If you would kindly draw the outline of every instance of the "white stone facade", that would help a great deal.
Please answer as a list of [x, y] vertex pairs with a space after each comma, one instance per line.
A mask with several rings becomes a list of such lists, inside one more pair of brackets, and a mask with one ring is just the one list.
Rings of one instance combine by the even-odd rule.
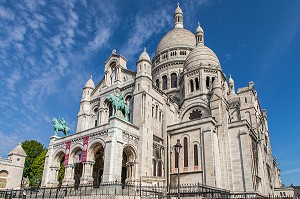
[[19, 189], [21, 186], [23, 171], [26, 155], [26, 154], [21, 145], [22, 144], [18, 144], [12, 151], [8, 153], [8, 158], [1, 158], [0, 156], [0, 190], [3, 189]]
[[[136, 71], [129, 70], [126, 65], [127, 59], [114, 50], [109, 58], [105, 62], [103, 79], [95, 86], [92, 77], [84, 86], [78, 115], [78, 120], [76, 133], [63, 138], [55, 137], [51, 138], [46, 159], [42, 186], [58, 186], [58, 175], [65, 153], [67, 141], [71, 142], [69, 162], [65, 167], [65, 176], [61, 184], [68, 185], [90, 183], [97, 184], [110, 181], [139, 182], [164, 185], [177, 183], [177, 173], [179, 168], [181, 183], [199, 183], [229, 190], [234, 193], [247, 192], [254, 192], [265, 195], [272, 194], [275, 187], [281, 187], [279, 169], [271, 151], [266, 111], [261, 109], [253, 81], [247, 86], [235, 91], [233, 78], [229, 78], [228, 83], [225, 75], [222, 71], [220, 61], [214, 52], [204, 44], [204, 32], [199, 23], [195, 34], [188, 30], [184, 29], [182, 11], [178, 6], [174, 15], [174, 29], [165, 35], [160, 42], [152, 61], [145, 50], [140, 56], [136, 64]], [[131, 110], [129, 122], [125, 120], [121, 112], [114, 113], [111, 105], [107, 98], [110, 93], [119, 96], [120, 92], [124, 94], [125, 101]], [[174, 148], [178, 138], [183, 146], [179, 158], [179, 164], [177, 166]], [[81, 162], [84, 137], [88, 137], [87, 156], [87, 162]]]

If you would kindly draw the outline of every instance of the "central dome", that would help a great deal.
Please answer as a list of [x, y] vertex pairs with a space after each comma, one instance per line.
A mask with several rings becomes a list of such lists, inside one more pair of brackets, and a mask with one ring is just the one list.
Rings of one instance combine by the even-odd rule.
[[189, 47], [194, 48], [196, 45], [196, 39], [194, 34], [190, 31], [183, 28], [174, 28], [174, 29], [167, 33], [162, 39], [159, 43], [157, 48], [156, 50], [156, 54], [157, 54], [167, 49], [174, 47]]

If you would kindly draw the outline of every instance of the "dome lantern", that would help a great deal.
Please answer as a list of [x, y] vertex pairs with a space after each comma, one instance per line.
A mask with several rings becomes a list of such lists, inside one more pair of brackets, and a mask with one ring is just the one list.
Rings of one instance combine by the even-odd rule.
[[91, 74], [90, 78], [86, 83], [84, 87], [85, 88], [89, 88], [94, 89], [95, 87], [95, 85], [92, 79], [92, 75]]
[[204, 32], [201, 26], [200, 27], [200, 22], [198, 22], [198, 26], [196, 30], [196, 40], [197, 46], [200, 45], [204, 45]]
[[234, 81], [231, 76], [230, 74], [230, 77], [228, 81], [229, 90], [229, 94], [231, 95], [235, 95], [236, 93], [235, 92]]
[[176, 11], [175, 9], [174, 20], [175, 28], [183, 28], [183, 13], [180, 7], [179, 6], [179, 2], [177, 5]]
[[146, 49], [144, 46], [144, 50], [139, 57], [138, 61], [145, 60], [150, 62], [150, 58], [147, 52], [146, 53]]

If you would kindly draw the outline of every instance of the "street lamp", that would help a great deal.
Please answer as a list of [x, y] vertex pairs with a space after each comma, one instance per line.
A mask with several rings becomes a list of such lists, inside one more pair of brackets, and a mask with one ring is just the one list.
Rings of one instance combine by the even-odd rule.
[[174, 145], [175, 153], [177, 153], [177, 161], [178, 177], [178, 199], [180, 199], [180, 180], [179, 165], [179, 158], [180, 150], [182, 147], [181, 143], [180, 145], [180, 141], [181, 140], [177, 139], [177, 143]]

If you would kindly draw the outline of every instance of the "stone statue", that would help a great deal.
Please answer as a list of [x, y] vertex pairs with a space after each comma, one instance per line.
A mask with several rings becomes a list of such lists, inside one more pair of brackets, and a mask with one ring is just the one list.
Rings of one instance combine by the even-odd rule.
[[107, 98], [111, 103], [114, 110], [114, 115], [119, 110], [123, 112], [125, 116], [125, 118], [128, 122], [129, 121], [129, 117], [130, 109], [128, 105], [127, 106], [124, 100], [124, 96], [122, 92], [117, 98], [115, 95], [111, 94], [108, 95]]
[[63, 131], [64, 135], [67, 136], [70, 130], [71, 129], [67, 126], [64, 118], [58, 120], [61, 120], [59, 121], [55, 118], [53, 118], [52, 121], [54, 125], [55, 136], [57, 136], [58, 131]]

